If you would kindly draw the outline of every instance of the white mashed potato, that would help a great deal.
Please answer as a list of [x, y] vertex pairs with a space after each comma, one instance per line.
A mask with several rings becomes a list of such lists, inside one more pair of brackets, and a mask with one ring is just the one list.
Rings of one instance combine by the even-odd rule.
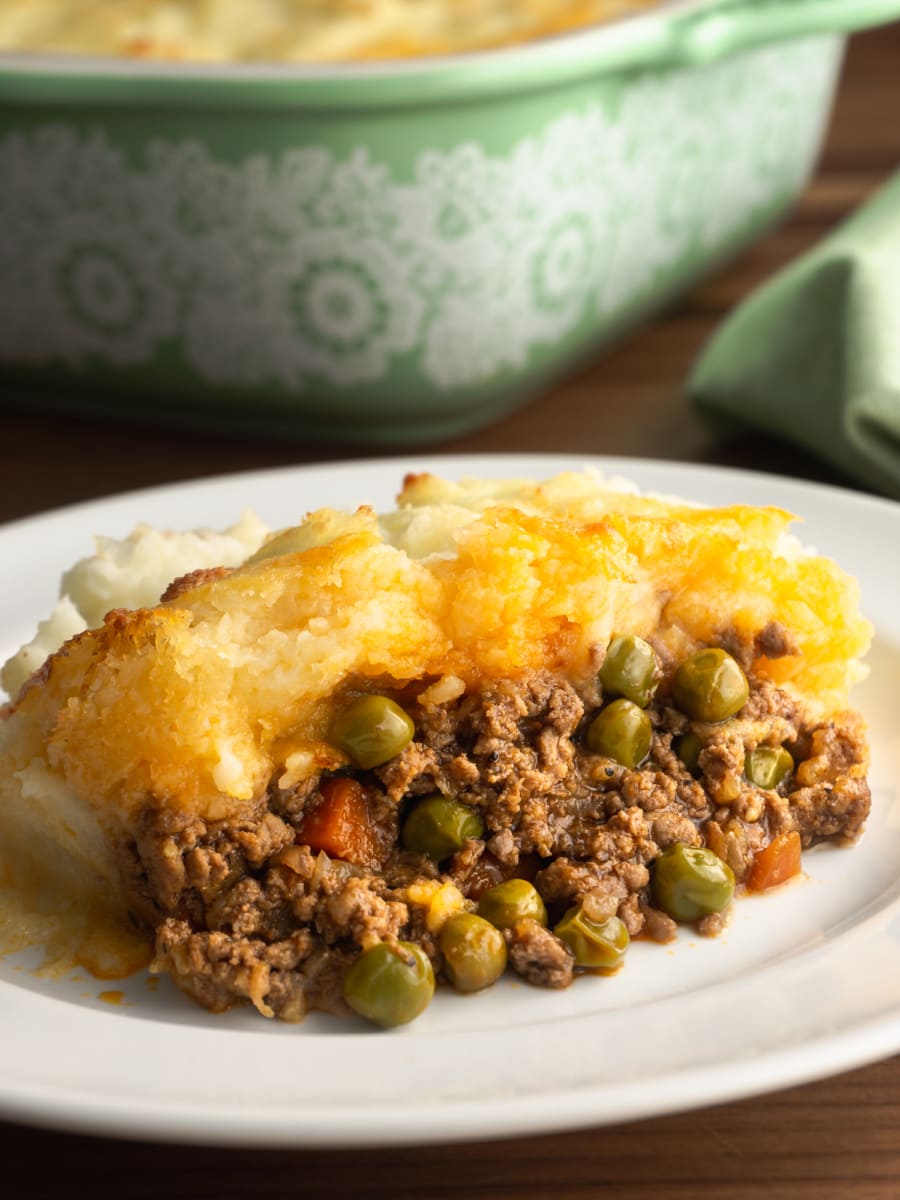
[[206, 529], [178, 532], [159, 530], [142, 523], [125, 539], [95, 537], [96, 553], [75, 563], [61, 578], [60, 597], [48, 618], [40, 622], [34, 638], [17, 652], [0, 670], [0, 683], [10, 698], [15, 697], [24, 683], [63, 642], [89, 628], [101, 626], [106, 613], [115, 608], [138, 608], [155, 605], [171, 580], [190, 571], [217, 566], [238, 566], [262, 544], [270, 529], [248, 510], [237, 523], [221, 532]]

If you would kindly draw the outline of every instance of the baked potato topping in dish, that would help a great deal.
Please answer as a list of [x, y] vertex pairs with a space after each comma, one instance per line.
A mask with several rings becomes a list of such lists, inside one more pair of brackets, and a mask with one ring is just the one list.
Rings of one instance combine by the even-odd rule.
[[4, 0], [0, 8], [0, 50], [52, 52], [207, 62], [253, 61], [316, 62], [399, 58], [470, 51], [535, 39], [608, 20], [650, 6], [656, 0]]
[[636, 935], [665, 943], [687, 922], [706, 935], [721, 930], [735, 894], [772, 887], [800, 873], [802, 850], [820, 841], [851, 842], [869, 810], [865, 726], [847, 703], [872, 631], [858, 611], [857, 586], [835, 563], [801, 547], [778, 508], [710, 508], [637, 492], [621, 481], [571, 472], [540, 483], [407, 477], [394, 511], [315, 511], [296, 527], [270, 534], [250, 515], [223, 535], [164, 535], [144, 527], [70, 571], [58, 612], [3, 672], [10, 699], [0, 723], [0, 837], [7, 881], [80, 914], [79, 936], [125, 929], [194, 1000], [215, 1011], [249, 1000], [262, 1014], [298, 1022], [310, 1009], [359, 1014], [383, 1027], [405, 1023], [423, 1011], [440, 979], [462, 992], [478, 991], [509, 970], [538, 986], [566, 987], [578, 973], [618, 969]]

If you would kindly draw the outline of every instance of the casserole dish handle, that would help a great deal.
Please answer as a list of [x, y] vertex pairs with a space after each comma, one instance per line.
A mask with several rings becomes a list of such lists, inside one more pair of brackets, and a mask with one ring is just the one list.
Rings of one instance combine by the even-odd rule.
[[691, 12], [675, 20], [671, 26], [670, 61], [682, 66], [710, 62], [747, 49], [795, 38], [826, 33], [848, 33], [887, 22], [900, 17], [900, 0], [727, 0], [720, 4]]

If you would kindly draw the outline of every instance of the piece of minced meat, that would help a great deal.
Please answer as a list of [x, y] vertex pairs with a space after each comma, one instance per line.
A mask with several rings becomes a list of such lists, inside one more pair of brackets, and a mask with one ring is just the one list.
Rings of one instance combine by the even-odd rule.
[[509, 963], [520, 976], [533, 985], [557, 989], [568, 987], [573, 981], [575, 959], [571, 950], [554, 934], [531, 917], [518, 922], [505, 932], [508, 947]]

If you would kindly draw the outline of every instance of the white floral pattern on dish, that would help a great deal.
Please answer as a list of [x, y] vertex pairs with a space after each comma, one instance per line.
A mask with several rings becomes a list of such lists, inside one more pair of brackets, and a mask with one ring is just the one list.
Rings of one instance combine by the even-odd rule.
[[829, 88], [836, 61], [813, 41], [753, 52], [700, 72], [668, 71], [648, 75], [624, 90], [618, 103], [599, 100], [562, 113], [500, 155], [473, 141], [413, 152], [405, 172], [377, 160], [361, 145], [339, 155], [323, 145], [302, 145], [227, 161], [198, 140], [150, 140], [136, 157], [105, 132], [58, 125], [10, 133], [0, 139], [0, 361], [148, 366], [174, 349], [196, 381], [299, 392], [317, 383], [340, 389], [386, 380], [400, 366], [439, 390], [483, 385], [645, 302], [700, 253], [715, 255], [802, 184], [818, 142], [820, 107], [811, 99]]

